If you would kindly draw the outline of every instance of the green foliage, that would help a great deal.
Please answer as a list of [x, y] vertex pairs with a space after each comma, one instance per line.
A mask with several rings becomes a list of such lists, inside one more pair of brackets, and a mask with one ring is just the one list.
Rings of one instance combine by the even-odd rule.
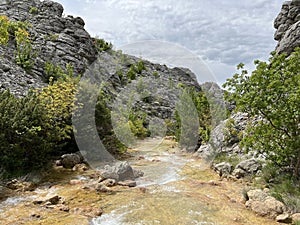
[[125, 152], [127, 148], [126, 147], [126, 146], [121, 143], [115, 135], [113, 131], [113, 129], [111, 121], [111, 111], [107, 106], [111, 99], [110, 95], [108, 95], [105, 91], [103, 86], [99, 89], [99, 94], [97, 100], [95, 111], [95, 120], [98, 134], [104, 145], [111, 153], [116, 154], [121, 154]]
[[295, 177], [299, 177], [300, 159], [300, 134], [299, 130], [300, 118], [300, 48], [296, 48], [294, 52], [288, 58], [286, 54], [277, 55], [273, 54], [268, 63], [255, 60], [256, 69], [251, 76], [247, 76], [247, 71], [243, 69], [243, 64], [238, 65], [238, 69], [242, 69], [241, 74], [236, 74], [223, 85], [232, 93], [226, 96], [227, 100], [236, 102], [237, 110], [248, 113], [251, 117], [259, 116], [261, 120], [255, 120], [249, 125], [242, 141], [242, 145], [248, 149], [256, 149], [260, 153], [265, 154], [273, 163], [281, 168], [286, 167], [291, 168]]
[[7, 17], [5, 16], [0, 16], [0, 44], [5, 45], [8, 43], [9, 37], [9, 31], [8, 33], [9, 25], [9, 21]]
[[156, 71], [154, 71], [153, 74], [154, 77], [157, 78], [159, 77], [159, 73]]
[[[206, 142], [209, 140], [211, 125], [211, 118], [208, 100], [207, 99], [202, 91], [197, 91], [192, 87], [187, 87], [182, 89], [182, 93], [180, 97], [180, 104], [176, 104], [175, 119], [175, 132], [176, 140], [179, 141], [182, 146], [188, 145], [194, 141], [191, 140], [198, 140], [198, 145]], [[193, 120], [198, 117], [199, 130], [194, 134], [195, 127], [198, 124]], [[184, 116], [185, 122], [187, 127], [183, 127], [182, 120], [181, 116]], [[192, 107], [188, 104], [192, 104], [195, 108], [196, 112], [190, 111]], [[186, 135], [182, 136], [181, 134], [183, 129], [186, 129]]]
[[71, 64], [67, 64], [66, 67], [66, 71], [62, 69], [60, 65], [55, 66], [54, 64], [47, 62], [46, 61], [45, 68], [45, 78], [48, 83], [54, 81], [58, 80], [60, 79], [65, 81], [69, 78], [73, 78], [74, 76], [74, 69], [72, 65]]
[[29, 13], [34, 15], [38, 14], [38, 8], [33, 6], [31, 6], [29, 12]]
[[15, 33], [15, 35], [17, 43], [17, 50], [15, 56], [16, 63], [26, 70], [28, 72], [30, 71], [34, 64], [33, 58], [37, 56], [36, 55], [33, 51], [31, 41], [29, 38], [29, 34], [26, 30], [19, 28], [18, 29]]
[[224, 141], [230, 145], [240, 141], [242, 139], [243, 133], [243, 132], [238, 130], [238, 125], [233, 118], [230, 118], [226, 121], [225, 126], [225, 127], [223, 131], [224, 137]]
[[129, 81], [137, 79], [136, 78], [136, 70], [134, 65], [131, 65], [127, 73], [127, 77], [129, 80]]
[[54, 41], [58, 40], [59, 36], [58, 34], [51, 33], [49, 34], [44, 36], [45, 40], [48, 41]]
[[[285, 204], [291, 212], [295, 213], [300, 212], [300, 186], [299, 181], [295, 179], [289, 175], [285, 173], [278, 173], [278, 168], [274, 167], [272, 167], [273, 171], [273, 175], [271, 179], [269, 180], [268, 187], [269, 185], [271, 195], [277, 199]], [[267, 172], [263, 169], [263, 176], [265, 177]]]
[[134, 135], [135, 136], [139, 138], [144, 138], [148, 136], [149, 134], [148, 130], [145, 127], [145, 122], [146, 114], [139, 111], [135, 112], [136, 111], [131, 111], [129, 115], [129, 125], [131, 130]]
[[76, 89], [76, 83], [72, 80], [66, 81], [59, 81], [41, 89], [32, 92], [23, 98], [16, 98], [7, 91], [0, 93], [0, 128], [2, 131], [0, 137], [0, 165], [10, 174], [23, 174], [35, 169], [43, 168], [48, 162], [50, 157], [63, 149], [67, 142], [71, 137], [72, 132], [71, 119], [71, 114], [74, 104]]
[[129, 69], [127, 73], [127, 77], [129, 81], [129, 82], [136, 79], [137, 74], [141, 74], [143, 70], [146, 70], [146, 68], [143, 61], [142, 60], [140, 61], [139, 62], [135, 64], [131, 64]]
[[219, 153], [215, 156], [214, 161], [215, 164], [222, 163], [222, 162], [226, 162], [230, 163], [233, 167], [234, 169], [236, 166], [240, 161], [240, 156], [236, 155], [228, 155], [228, 153], [220, 152], [222, 153]]
[[30, 25], [29, 23], [20, 21], [14, 22], [9, 21], [7, 17], [5, 16], [0, 16], [0, 44], [5, 45], [8, 43], [10, 36], [14, 37], [16, 41], [16, 48], [15, 57], [16, 63], [22, 67], [28, 72], [29, 72], [32, 67], [34, 63], [33, 58], [37, 56], [36, 55], [33, 51], [32, 44], [28, 33], [27, 30]]
[[107, 51], [112, 49], [113, 47], [112, 43], [109, 43], [104, 40], [105, 39], [100, 39], [96, 37], [94, 40], [94, 43], [99, 52]]
[[147, 69], [146, 68], [144, 63], [145, 62], [141, 60], [136, 64], [135, 69], [136, 73], [141, 74], [143, 70]]

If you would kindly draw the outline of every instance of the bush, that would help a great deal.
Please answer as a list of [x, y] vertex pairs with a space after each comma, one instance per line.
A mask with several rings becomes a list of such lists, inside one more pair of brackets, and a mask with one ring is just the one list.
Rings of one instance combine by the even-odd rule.
[[0, 164], [6, 170], [8, 174], [15, 175], [21, 175], [33, 170], [45, 167], [50, 158], [62, 150], [67, 145], [67, 140], [71, 139], [72, 132], [71, 119], [71, 113], [74, 105], [74, 101], [76, 90], [76, 85], [71, 79], [68, 82], [62, 81], [57, 82], [39, 90], [32, 92], [25, 97], [20, 99], [15, 97], [7, 91], [0, 93], [0, 128], [2, 131], [0, 137]]
[[28, 31], [27, 31], [31, 24], [24, 22], [19, 21], [15, 22], [9, 21], [7, 17], [5, 16], [0, 16], [0, 44], [5, 45], [7, 45], [9, 40], [10, 36], [15, 38], [16, 42], [16, 46], [15, 59], [17, 64], [22, 67], [28, 72], [29, 72], [32, 67], [34, 63], [33, 58], [37, 57], [36, 56], [36, 55], [33, 51], [32, 43], [31, 42]]
[[237, 110], [248, 113], [252, 117], [258, 117], [262, 119], [252, 121], [252, 124], [247, 129], [242, 140], [242, 145], [248, 149], [257, 149], [259, 154], [263, 154], [273, 163], [280, 168], [291, 168], [294, 177], [299, 177], [300, 161], [300, 134], [299, 130], [300, 118], [300, 48], [297, 48], [288, 58], [286, 54], [276, 55], [273, 53], [268, 63], [255, 60], [256, 69], [251, 76], [247, 76], [247, 71], [243, 69], [243, 64], [238, 65], [238, 69], [242, 69], [241, 74], [236, 74], [223, 85], [233, 92], [226, 96], [227, 100], [236, 102]]
[[[183, 147], [187, 147], [195, 141], [192, 140], [198, 140], [197, 147], [198, 147], [203, 143], [208, 142], [210, 134], [211, 118], [208, 100], [205, 95], [201, 90], [197, 91], [192, 87], [187, 87], [182, 89], [182, 93], [180, 97], [180, 102], [176, 105], [175, 118], [176, 123], [175, 126], [175, 132], [176, 140], [179, 141], [180, 139], [180, 145]], [[195, 112], [190, 108], [191, 104], [195, 106]], [[185, 125], [182, 124], [183, 119], [184, 117]], [[194, 121], [195, 118], [198, 118], [198, 122]], [[184, 135], [181, 135], [183, 131]], [[197, 127], [199, 128], [197, 131]]]
[[94, 41], [94, 43], [99, 52], [107, 51], [112, 49], [113, 47], [112, 43], [109, 43], [107, 42], [103, 39], [95, 38]]

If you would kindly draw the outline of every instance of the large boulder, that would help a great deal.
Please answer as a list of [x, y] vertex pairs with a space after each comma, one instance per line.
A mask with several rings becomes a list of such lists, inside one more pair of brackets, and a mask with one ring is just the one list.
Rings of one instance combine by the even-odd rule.
[[108, 165], [105, 166], [104, 169], [100, 171], [100, 176], [105, 179], [113, 179], [117, 181], [134, 180], [135, 178], [135, 174], [133, 169], [129, 164], [128, 162], [117, 162], [116, 164], [112, 166]]
[[65, 154], [61, 156], [61, 164], [64, 168], [71, 169], [76, 165], [82, 163], [82, 158], [79, 154], [73, 153], [71, 154]]
[[286, 212], [286, 208], [284, 204], [273, 197], [270, 196], [265, 192], [259, 189], [255, 189], [257, 190], [250, 190], [247, 194], [249, 199], [246, 203], [247, 208], [248, 207], [256, 213], [261, 216], [265, 216], [274, 219], [278, 216]]

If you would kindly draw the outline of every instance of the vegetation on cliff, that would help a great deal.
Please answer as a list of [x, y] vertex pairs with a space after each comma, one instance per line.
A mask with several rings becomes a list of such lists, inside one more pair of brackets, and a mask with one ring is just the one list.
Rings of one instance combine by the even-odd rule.
[[281, 168], [292, 170], [295, 177], [299, 177], [300, 161], [300, 134], [299, 130], [300, 120], [300, 48], [296, 48], [295, 52], [288, 57], [284, 54], [278, 55], [272, 54], [269, 62], [255, 61], [256, 69], [251, 76], [247, 76], [247, 71], [243, 69], [243, 64], [238, 65], [238, 69], [242, 69], [241, 74], [237, 74], [232, 78], [227, 80], [224, 86], [233, 92], [227, 95], [227, 99], [236, 102], [237, 110], [245, 112], [254, 117], [258, 118], [251, 123], [243, 137], [242, 141], [242, 145], [249, 149], [256, 149], [258, 154], [261, 153], [274, 164]]

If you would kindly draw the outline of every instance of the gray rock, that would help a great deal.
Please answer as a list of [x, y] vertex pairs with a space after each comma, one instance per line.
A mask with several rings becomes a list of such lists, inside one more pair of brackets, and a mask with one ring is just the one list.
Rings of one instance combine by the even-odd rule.
[[232, 170], [232, 165], [230, 163], [226, 162], [222, 162], [222, 163], [217, 164], [213, 166], [214, 169], [217, 173], [218, 171], [219, 176], [230, 175], [230, 174]]
[[214, 148], [209, 144], [204, 145], [200, 146], [200, 148], [192, 155], [195, 157], [201, 158], [207, 161], [207, 162], [211, 162], [214, 158], [216, 153], [214, 150]]
[[131, 166], [130, 166], [128, 162], [117, 162], [116, 164], [112, 166], [106, 165], [103, 170], [100, 171], [100, 176], [106, 179], [113, 179], [117, 181], [132, 180], [136, 179], [135, 178], [135, 175], [133, 170]]
[[[36, 54], [36, 57], [32, 56], [34, 64], [30, 72], [24, 70], [21, 66], [16, 64], [15, 57], [16, 47], [14, 41], [10, 41], [7, 46], [0, 45], [0, 53], [2, 56], [0, 68], [0, 90], [9, 89], [15, 96], [25, 96], [30, 89], [42, 87], [46, 85], [44, 79], [46, 75], [44, 70], [46, 61], [60, 66], [65, 69], [67, 64], [71, 63], [74, 68], [74, 75], [82, 74], [85, 71], [86, 67], [92, 63], [96, 59], [98, 52], [94, 45], [93, 40], [84, 29], [84, 21], [80, 18], [66, 17], [62, 17], [63, 11], [64, 10], [61, 4], [49, 0], [45, 1], [33, 0], [31, 1], [7, 1], [1, 4], [0, 11], [0, 15], [7, 15], [9, 19], [14, 20], [27, 21], [33, 25], [29, 30], [32, 41], [33, 50]], [[36, 14], [31, 14], [30, 10], [33, 6], [38, 9]], [[57, 48], [59, 44], [64, 44], [64, 48]], [[72, 29], [75, 32], [67, 32]], [[66, 37], [63, 39], [59, 38]]]
[[61, 156], [61, 164], [64, 168], [71, 169], [76, 165], [82, 163], [82, 159], [80, 155], [73, 153], [71, 154], [65, 154]]
[[101, 183], [97, 184], [96, 183], [95, 190], [98, 192], [112, 192], [112, 190], [108, 187]]
[[232, 175], [238, 178], [241, 178], [250, 175], [256, 174], [262, 167], [261, 163], [256, 159], [252, 158], [252, 159], [245, 160], [241, 162], [237, 165], [232, 173]]
[[284, 2], [281, 10], [274, 22], [274, 26], [277, 31], [275, 32], [274, 39], [278, 41], [277, 47], [276, 48], [276, 52], [279, 53], [287, 53], [288, 55], [293, 51], [295, 47], [299, 47], [300, 45], [300, 30], [299, 26], [300, 12], [300, 1], [298, 0], [294, 0], [296, 1], [288, 1]]
[[109, 187], [110, 187], [114, 186], [116, 183], [117, 182], [113, 179], [107, 179], [103, 181], [100, 183], [106, 186]]

